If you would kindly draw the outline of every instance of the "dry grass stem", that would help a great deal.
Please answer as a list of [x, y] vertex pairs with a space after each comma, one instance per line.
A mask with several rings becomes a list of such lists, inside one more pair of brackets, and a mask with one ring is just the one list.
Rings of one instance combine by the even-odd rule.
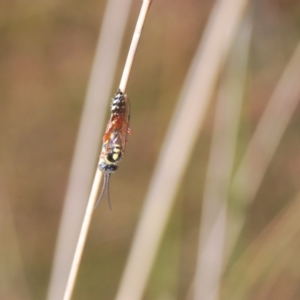
[[122, 1], [114, 0], [110, 0], [107, 5], [96, 51], [83, 111], [81, 119], [67, 188], [57, 241], [47, 298], [49, 300], [53, 300], [62, 299], [73, 257], [86, 205], [84, 199], [88, 198], [95, 168], [95, 159], [98, 153], [100, 136], [103, 131], [104, 119], [107, 105], [107, 101], [110, 97], [115, 71], [127, 20], [129, 14], [129, 10], [132, 0], [126, 0]]
[[[86, 239], [93, 212], [99, 191], [102, 177], [103, 173], [97, 168], [92, 187], [86, 210], [82, 224], [73, 259], [63, 299], [67, 300], [71, 299], [80, 263]], [[128, 61], [130, 62], [127, 68], [126, 72], [124, 72], [122, 77], [121, 82], [123, 82], [123, 91], [125, 91], [126, 85], [132, 64], [134, 56], [145, 18], [147, 12], [151, 1], [144, 0], [141, 10], [139, 19], [138, 20], [138, 25], [135, 30], [139, 32], [134, 32], [134, 38], [132, 42], [134, 46], [129, 54], [130, 58]], [[145, 6], [147, 9], [145, 13]], [[126, 78], [123, 80], [124, 76]], [[138, 35], [138, 39], [136, 38]], [[120, 8], [117, 9], [120, 10]]]
[[130, 47], [125, 65], [120, 83], [119, 88], [122, 92], [125, 92], [132, 65], [136, 51], [140, 38], [145, 20], [148, 11], [152, 0], [143, 0], [143, 2], [139, 16], [137, 22], [133, 36]]
[[86, 210], [82, 224], [81, 229], [77, 243], [75, 253], [73, 259], [69, 276], [66, 288], [63, 299], [66, 300], [72, 299], [71, 298], [74, 287], [81, 259], [85, 243], [91, 220], [95, 205], [99, 191], [101, 180], [103, 173], [97, 169], [96, 172], [91, 192]]
[[183, 88], [182, 93], [164, 142], [150, 185], [136, 233], [117, 295], [116, 300], [136, 300], [141, 299], [165, 228], [174, 202], [174, 197], [178, 188], [203, 121], [204, 116], [220, 69], [226, 56], [243, 14], [247, 1], [228, 0], [230, 1], [218, 1], [211, 16], [202, 41], [199, 46]]

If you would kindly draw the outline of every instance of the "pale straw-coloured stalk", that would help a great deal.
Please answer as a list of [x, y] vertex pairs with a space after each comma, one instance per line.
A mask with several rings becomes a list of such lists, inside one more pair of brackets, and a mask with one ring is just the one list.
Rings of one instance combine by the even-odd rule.
[[[87, 235], [93, 212], [99, 191], [102, 177], [103, 173], [97, 168], [92, 187], [86, 210], [82, 224], [71, 267], [63, 299], [67, 300], [71, 299], [82, 255]], [[121, 91], [125, 92], [126, 86], [134, 57], [143, 25], [145, 20], [146, 14], [150, 6], [151, 0], [143, 0], [142, 6], [133, 37], [132, 44], [134, 44], [130, 48], [126, 63], [121, 80], [120, 87]]]
[[136, 233], [117, 295], [116, 300], [141, 300], [150, 272], [174, 202], [174, 198], [188, 162], [202, 124], [204, 116], [220, 70], [226, 57], [234, 36], [240, 23], [246, 5], [248, 1], [244, 0], [224, 0], [216, 2], [202, 40], [197, 50], [181, 94], [180, 99], [171, 122], [152, 178]]
[[124, 93], [126, 88], [131, 69], [133, 61], [136, 51], [140, 38], [145, 20], [148, 11], [152, 0], [143, 0], [143, 3], [135, 29], [131, 43], [127, 58], [123, 72], [123, 74], [120, 82], [119, 89]]
[[194, 300], [215, 300], [219, 299], [219, 288], [223, 267], [225, 236], [227, 221], [227, 206], [229, 186], [233, 167], [237, 138], [238, 128], [244, 90], [251, 33], [251, 24], [247, 18], [241, 27], [223, 77], [220, 88], [217, 101], [211, 147], [204, 190], [201, 214], [200, 232], [196, 273], [194, 284]]
[[63, 300], [67, 300], [71, 299], [79, 267], [87, 235], [91, 220], [95, 205], [97, 197], [99, 193], [99, 189], [103, 173], [97, 169], [94, 180], [88, 203], [82, 224], [74, 255], [69, 275], [64, 295]]
[[227, 241], [228, 243], [227, 252], [230, 253], [243, 226], [245, 219], [246, 208], [251, 204], [256, 194], [272, 158], [283, 134], [300, 100], [300, 87], [299, 83], [300, 73], [300, 42], [287, 65], [272, 95], [251, 139], [248, 147], [235, 174], [232, 186], [232, 193], [236, 200], [235, 205], [236, 211], [233, 207], [230, 211], [228, 237]]
[[76, 245], [86, 206], [86, 199], [88, 198], [95, 168], [96, 159], [99, 149], [99, 142], [104, 125], [104, 119], [107, 108], [107, 99], [110, 98], [114, 76], [132, 0], [109, 0], [104, 15], [89, 82], [84, 106], [81, 119], [71, 168], [65, 197], [56, 246], [51, 276], [48, 289], [47, 300], [53, 300], [62, 299], [67, 281]]

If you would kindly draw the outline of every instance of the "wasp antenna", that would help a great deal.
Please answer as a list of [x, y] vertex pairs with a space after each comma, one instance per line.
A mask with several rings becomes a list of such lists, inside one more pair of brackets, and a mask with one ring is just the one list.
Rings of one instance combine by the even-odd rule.
[[106, 183], [107, 197], [108, 205], [110, 210], [112, 210], [112, 208], [110, 198], [109, 190], [110, 174], [112, 173], [107, 173]]
[[104, 173], [104, 180], [101, 192], [96, 204], [94, 208], [95, 209], [96, 209], [100, 202], [103, 196], [105, 189], [107, 185], [107, 182], [106, 173]]

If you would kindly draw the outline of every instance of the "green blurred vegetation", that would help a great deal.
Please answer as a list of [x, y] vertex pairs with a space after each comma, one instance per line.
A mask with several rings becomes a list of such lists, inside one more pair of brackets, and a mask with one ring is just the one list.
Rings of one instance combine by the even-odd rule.
[[[0, 298], [5, 300], [26, 299], [45, 299], [62, 206], [80, 117], [92, 63], [105, 1], [18, 1], [1, 0], [0, 8], [0, 203], [9, 203], [13, 218], [13, 227], [4, 227], [5, 217], [2, 221], [0, 252], [1, 259]], [[115, 295], [154, 165], [188, 68], [208, 18], [213, 1], [206, 0], [196, 1], [158, 1], [154, 0], [143, 33], [127, 91], [131, 100], [131, 135], [120, 169], [111, 180], [112, 213], [103, 202], [94, 215], [73, 299], [113, 299]], [[184, 178], [173, 214], [144, 299], [185, 299], [194, 275], [201, 201], [215, 105], [211, 105], [203, 129]], [[300, 34], [300, 2], [295, 0], [267, 0], [252, 2], [254, 26], [247, 83], [236, 163], [240, 158], [284, 67], [298, 42]], [[294, 198], [300, 188], [300, 108], [298, 107], [278, 148], [257, 196], [249, 211], [246, 224], [231, 262], [233, 266], [267, 226]], [[253, 286], [243, 276], [259, 248], [245, 258], [246, 262], [237, 275], [243, 282], [246, 291], [240, 299], [300, 299], [299, 237], [288, 243], [269, 268], [277, 268], [276, 272], [267, 272], [252, 279]], [[135, 1], [124, 43], [116, 80], [116, 87], [121, 73], [141, 1]], [[2, 250], [15, 234], [25, 274], [11, 271], [16, 263], [15, 252]], [[230, 267], [223, 279], [228, 295], [235, 289], [236, 282], [229, 281]], [[224, 299], [233, 299], [225, 293]], [[278, 274], [272, 280], [271, 274]], [[268, 242], [268, 237], [260, 243]]]

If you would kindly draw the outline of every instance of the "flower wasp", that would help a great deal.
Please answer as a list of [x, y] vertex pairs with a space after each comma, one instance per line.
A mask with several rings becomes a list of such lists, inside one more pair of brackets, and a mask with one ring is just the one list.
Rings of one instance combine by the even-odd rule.
[[104, 174], [104, 180], [101, 192], [98, 200], [96, 206], [98, 205], [106, 188], [109, 207], [111, 210], [111, 206], [109, 194], [109, 187], [110, 175], [117, 170], [119, 162], [123, 156], [125, 150], [125, 146], [127, 141], [127, 133], [131, 134], [131, 129], [129, 128], [130, 110], [130, 106], [128, 96], [119, 89], [115, 96], [111, 101], [111, 115], [107, 125], [105, 133], [103, 137], [103, 143], [98, 167]]

